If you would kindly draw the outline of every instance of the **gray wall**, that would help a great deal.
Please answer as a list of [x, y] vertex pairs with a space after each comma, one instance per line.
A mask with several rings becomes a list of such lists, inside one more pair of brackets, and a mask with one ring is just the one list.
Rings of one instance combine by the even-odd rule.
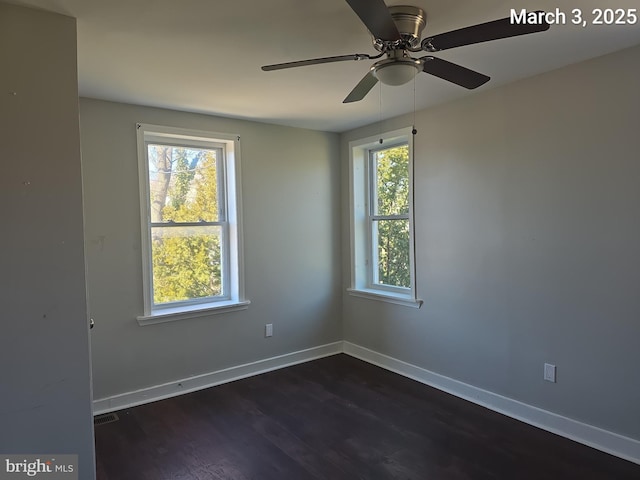
[[91, 405], [90, 361], [85, 289], [81, 168], [79, 141], [75, 19], [0, 3], [0, 165], [0, 202], [2, 206], [2, 234], [0, 238], [0, 267], [2, 316], [0, 330], [0, 452], [26, 454], [79, 454], [80, 478], [95, 478]]
[[[98, 399], [332, 342], [341, 339], [340, 192], [339, 135], [238, 120], [112, 103], [81, 98], [80, 115], [84, 178], [89, 299], [90, 311], [97, 323], [92, 335], [94, 397]], [[247, 310], [143, 327], [138, 326], [135, 317], [143, 313], [137, 156], [135, 122], [173, 126], [241, 135], [241, 146], [246, 294], [251, 303]], [[274, 337], [264, 338], [265, 323], [274, 323]]]
[[[417, 281], [418, 293], [426, 302], [419, 310], [344, 295], [344, 333], [347, 340], [453, 378], [633, 438], [640, 439], [640, 347], [640, 163], [639, 158], [640, 46], [482, 93], [417, 114], [415, 144]], [[412, 124], [411, 115], [342, 134], [344, 288], [348, 285], [348, 141]], [[543, 362], [557, 364], [558, 384], [543, 382]]]

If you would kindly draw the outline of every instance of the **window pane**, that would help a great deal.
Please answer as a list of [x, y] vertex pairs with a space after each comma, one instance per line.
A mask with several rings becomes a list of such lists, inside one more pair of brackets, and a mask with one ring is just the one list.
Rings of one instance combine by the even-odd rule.
[[377, 278], [374, 278], [374, 282], [380, 284], [409, 288], [411, 284], [410, 273], [409, 232], [409, 219], [398, 219], [396, 220], [381, 220], [373, 222], [375, 231], [374, 238], [377, 238]]
[[151, 223], [173, 222], [219, 221], [218, 183], [217, 158], [220, 154], [218, 149], [200, 149], [196, 148], [149, 144], [148, 151], [150, 189]]
[[373, 197], [374, 215], [392, 215], [407, 214], [409, 210], [409, 167], [408, 145], [400, 146], [373, 152], [374, 178], [374, 188]]
[[155, 304], [217, 296], [222, 295], [222, 264], [221, 260], [222, 242], [222, 226], [216, 226], [196, 227], [151, 227], [152, 241], [153, 285], [154, 300]]

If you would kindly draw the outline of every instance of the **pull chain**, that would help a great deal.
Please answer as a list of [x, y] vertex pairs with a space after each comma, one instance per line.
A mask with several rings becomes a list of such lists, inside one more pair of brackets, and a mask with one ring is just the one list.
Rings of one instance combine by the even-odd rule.
[[416, 77], [414, 77], [413, 82], [413, 121], [412, 134], [415, 135], [417, 134], [417, 131], [415, 127], [416, 123]]
[[382, 82], [379, 82], [379, 136], [380, 134], [379, 143], [381, 144], [383, 143], [382, 132]]

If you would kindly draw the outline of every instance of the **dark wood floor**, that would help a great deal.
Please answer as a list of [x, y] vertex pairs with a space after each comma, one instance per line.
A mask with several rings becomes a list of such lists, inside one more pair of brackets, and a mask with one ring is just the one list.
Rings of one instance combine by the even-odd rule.
[[640, 466], [603, 453], [522, 423], [345, 355], [337, 355], [186, 395], [118, 412], [120, 421], [95, 427], [98, 480], [233, 479], [244, 480], [295, 479], [428, 479], [441, 480], [524, 479], [640, 480]]

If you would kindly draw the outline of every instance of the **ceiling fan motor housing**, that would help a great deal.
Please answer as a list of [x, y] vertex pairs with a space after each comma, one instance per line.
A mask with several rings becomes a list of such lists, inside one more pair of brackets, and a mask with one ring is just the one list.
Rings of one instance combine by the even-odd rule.
[[[409, 47], [414, 48], [419, 45], [422, 32], [426, 24], [426, 13], [421, 8], [412, 6], [402, 5], [398, 6], [392, 6], [388, 7], [389, 12], [402, 38], [402, 43]], [[385, 43], [384, 39], [374, 39], [374, 45], [380, 52]]]

